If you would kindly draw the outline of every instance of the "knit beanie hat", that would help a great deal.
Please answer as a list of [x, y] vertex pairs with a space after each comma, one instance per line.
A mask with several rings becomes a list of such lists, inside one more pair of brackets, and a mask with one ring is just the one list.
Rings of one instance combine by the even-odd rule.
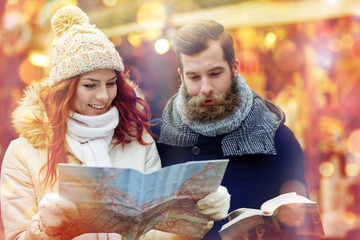
[[52, 17], [51, 22], [55, 37], [52, 43], [53, 47], [51, 58], [51, 65], [50, 76], [47, 80], [47, 84], [51, 86], [60, 81], [97, 69], [114, 69], [123, 72], [124, 70], [124, 66], [122, 60], [113, 43], [94, 25], [90, 25], [88, 16], [79, 8], [75, 6], [67, 6], [58, 10]]

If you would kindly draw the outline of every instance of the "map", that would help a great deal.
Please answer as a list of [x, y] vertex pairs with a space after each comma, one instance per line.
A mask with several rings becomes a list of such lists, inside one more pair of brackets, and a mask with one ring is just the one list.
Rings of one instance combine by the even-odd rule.
[[208, 217], [198, 213], [196, 206], [196, 201], [217, 190], [221, 182], [229, 160], [211, 160], [209, 161], [194, 161], [165, 167], [151, 173], [142, 173], [134, 169], [106, 168], [66, 164], [59, 164], [59, 192], [61, 196], [77, 204], [81, 216], [71, 227], [75, 229], [88, 229], [92, 232], [106, 232], [118, 233], [131, 240], [136, 239], [152, 229], [200, 238], [205, 235]]

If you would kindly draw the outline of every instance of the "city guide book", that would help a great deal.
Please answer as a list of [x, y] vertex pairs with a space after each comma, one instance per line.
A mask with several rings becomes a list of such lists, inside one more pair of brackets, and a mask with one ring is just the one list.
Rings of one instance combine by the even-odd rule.
[[90, 232], [105, 232], [118, 233], [129, 239], [137, 239], [142, 235], [152, 229], [200, 238], [205, 235], [208, 217], [197, 212], [196, 201], [217, 190], [220, 185], [229, 160], [211, 160], [209, 161], [194, 161], [165, 167], [151, 173], [142, 173], [134, 169], [112, 168], [106, 168], [66, 164], [59, 164], [59, 195], [75, 203], [79, 210], [80, 216], [70, 228], [89, 229]]
[[229, 222], [224, 224], [219, 232], [222, 240], [231, 240], [235, 239], [239, 240], [252, 239], [262, 239], [266, 240], [271, 239], [282, 239], [286, 236], [300, 236], [304, 235], [323, 236], [324, 233], [318, 208], [317, 203], [305, 197], [292, 192], [280, 195], [265, 202], [261, 205], [261, 209], [239, 208], [228, 214]]

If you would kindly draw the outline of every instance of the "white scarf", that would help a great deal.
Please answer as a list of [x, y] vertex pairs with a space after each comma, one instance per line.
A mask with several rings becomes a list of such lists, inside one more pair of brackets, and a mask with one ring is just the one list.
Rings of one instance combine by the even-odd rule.
[[116, 107], [112, 107], [109, 111], [101, 115], [95, 116], [88, 116], [76, 113], [71, 113], [67, 123], [68, 127], [66, 136], [66, 140], [71, 152], [84, 164], [89, 166], [110, 167], [112, 166], [111, 160], [108, 151], [116, 127], [117, 127], [119, 120], [119, 113]]

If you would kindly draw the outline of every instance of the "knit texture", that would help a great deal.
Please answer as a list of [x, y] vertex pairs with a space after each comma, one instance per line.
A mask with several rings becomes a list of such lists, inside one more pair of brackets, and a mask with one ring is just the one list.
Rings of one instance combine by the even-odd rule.
[[224, 156], [229, 156], [258, 153], [271, 154], [276, 154], [274, 139], [276, 131], [280, 124], [285, 121], [285, 116], [281, 109], [269, 101], [261, 98], [258, 94], [250, 90], [240, 75], [237, 78], [237, 85], [239, 88], [240, 97], [242, 101], [240, 106], [234, 111], [233, 115], [226, 119], [211, 123], [202, 123], [198, 126], [190, 125], [184, 119], [184, 115], [180, 110], [179, 97], [179, 93], [172, 97], [165, 108], [163, 113], [161, 127], [161, 133], [157, 142], [169, 145], [185, 147], [196, 145], [199, 135], [210, 136], [224, 136], [222, 139], [222, 148]]
[[55, 37], [52, 43], [53, 48], [52, 53], [50, 76], [47, 80], [47, 84], [51, 86], [60, 81], [97, 69], [114, 69], [121, 72], [124, 71], [124, 67], [123, 62], [113, 43], [94, 25], [89, 25], [89, 19], [85, 13], [79, 8], [75, 6], [67, 6], [58, 10], [51, 19], [52, 26], [55, 36]]

